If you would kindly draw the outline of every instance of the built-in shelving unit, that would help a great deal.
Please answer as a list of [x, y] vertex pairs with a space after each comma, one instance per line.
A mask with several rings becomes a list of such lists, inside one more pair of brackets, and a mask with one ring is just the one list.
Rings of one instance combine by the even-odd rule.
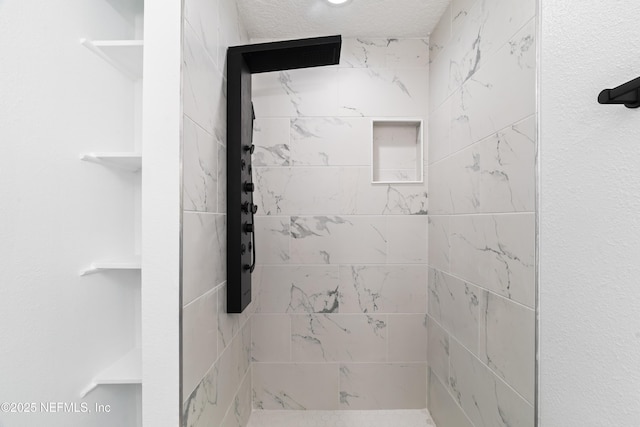
[[91, 263], [90, 266], [80, 272], [80, 276], [84, 276], [107, 271], [124, 271], [128, 270], [133, 271], [141, 271], [141, 261], [140, 257], [134, 257], [130, 259], [100, 261]]
[[112, 153], [87, 153], [80, 156], [81, 160], [97, 163], [133, 172], [137, 172], [141, 170], [142, 162], [142, 157], [141, 153], [131, 152], [116, 152]]
[[[130, 306], [134, 297], [133, 309], [125, 313], [131, 320], [131, 325], [117, 330], [115, 345], [120, 348], [134, 347], [108, 366], [95, 366], [95, 372], [100, 372], [89, 380], [89, 385], [80, 393], [83, 397], [100, 385], [142, 384], [141, 313], [139, 289], [128, 285], [140, 285], [140, 275], [134, 275], [142, 270], [140, 250], [141, 218], [141, 178], [142, 164], [142, 149], [141, 142], [143, 55], [144, 0], [105, 0], [123, 19], [111, 34], [113, 39], [97, 39], [81, 38], [79, 49], [87, 48], [105, 62], [104, 67], [109, 72], [112, 66], [127, 78], [123, 79], [108, 72], [106, 76], [120, 90], [125, 89], [124, 104], [116, 110], [123, 113], [122, 121], [114, 124], [129, 143], [122, 151], [122, 141], [118, 140], [115, 144], [108, 144], [108, 139], [104, 138], [100, 145], [88, 148], [102, 150], [97, 152], [86, 152], [79, 155], [80, 160], [115, 169], [122, 173], [137, 173], [137, 178], [124, 180], [131, 184], [133, 199], [125, 195], [105, 193], [105, 198], [114, 197], [104, 202], [122, 205], [115, 207], [125, 214], [130, 210], [133, 228], [123, 227], [121, 236], [124, 242], [132, 241], [132, 247], [121, 254], [115, 252], [110, 259], [99, 258], [79, 272], [79, 276], [99, 275], [82, 279], [89, 283], [110, 283], [100, 278], [99, 273], [126, 272], [113, 277], [126, 286], [114, 288], [114, 292], [122, 292], [122, 302]], [[101, 72], [101, 65], [87, 52], [90, 64]], [[101, 84], [106, 75], [102, 74], [95, 81], [96, 86]], [[127, 92], [130, 86], [130, 99]], [[115, 298], [116, 304], [120, 294]], [[125, 116], [132, 113], [132, 117]]]
[[82, 398], [99, 385], [142, 384], [142, 355], [141, 348], [134, 348], [114, 363], [106, 368], [95, 376], [87, 388], [86, 387], [81, 394]]
[[134, 80], [142, 78], [143, 60], [143, 40], [91, 40], [84, 38], [80, 40], [83, 45], [102, 58], [107, 62]]

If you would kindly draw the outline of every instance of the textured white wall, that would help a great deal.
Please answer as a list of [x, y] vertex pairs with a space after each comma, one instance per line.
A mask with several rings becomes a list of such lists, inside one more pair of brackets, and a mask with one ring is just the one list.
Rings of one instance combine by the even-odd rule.
[[139, 298], [139, 275], [135, 273], [78, 276], [78, 272], [96, 259], [131, 255], [134, 251], [134, 187], [140, 177], [78, 160], [80, 154], [89, 151], [125, 151], [134, 149], [134, 82], [78, 43], [80, 38], [131, 38], [134, 27], [102, 0], [59, 0], [46, 2], [31, 0], [3, 0], [0, 4], [0, 219], [0, 402], [80, 402], [111, 404], [110, 414], [49, 413], [19, 414], [0, 413], [0, 426], [129, 426], [137, 424], [136, 386], [99, 387], [82, 400], [79, 393], [90, 384], [92, 377], [135, 345], [135, 305]]
[[277, 7], [273, 7], [273, 3], [260, 0], [237, 0], [238, 7], [246, 23], [247, 30], [251, 39], [282, 38], [298, 38], [339, 34], [345, 37], [386, 38], [390, 36], [402, 38], [425, 37], [430, 33], [451, 0], [392, 0], [358, 1], [353, 2], [346, 7], [337, 7], [324, 1], [312, 0], [280, 0]]
[[637, 169], [640, 159], [640, 111], [618, 106], [601, 106], [595, 102], [600, 89], [614, 87], [640, 75], [640, 34], [637, 28], [640, 5], [636, 0], [620, 0], [613, 2], [564, 2], [541, 0], [540, 104], [540, 373], [540, 427], [609, 426], [637, 426], [640, 419], [640, 265], [638, 258], [640, 251], [640, 174]]

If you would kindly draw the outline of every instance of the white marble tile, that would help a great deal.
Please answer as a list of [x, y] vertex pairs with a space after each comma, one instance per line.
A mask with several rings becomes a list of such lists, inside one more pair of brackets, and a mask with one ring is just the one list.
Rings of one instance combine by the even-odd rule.
[[450, 231], [450, 216], [438, 216], [430, 215], [428, 218], [428, 262], [430, 266], [445, 272], [449, 272], [450, 254], [450, 245], [449, 241]]
[[524, 211], [533, 212], [535, 208], [535, 192], [536, 120], [534, 115], [522, 121], [512, 125], [479, 143], [477, 149], [479, 156], [479, 168], [480, 212], [513, 212]]
[[501, 215], [459, 215], [451, 217], [451, 272], [457, 276], [530, 307], [534, 306], [535, 296], [535, 214], [503, 214]]
[[217, 339], [218, 354], [219, 358], [229, 345], [240, 330], [243, 318], [246, 314], [227, 313], [226, 305], [227, 297], [227, 287], [226, 283], [218, 289], [218, 340]]
[[286, 264], [290, 262], [290, 250], [289, 246], [290, 236], [290, 217], [286, 216], [255, 216], [254, 218], [256, 233], [256, 264], [260, 265], [277, 264]]
[[427, 361], [427, 323], [425, 314], [388, 314], [388, 360], [391, 362], [423, 362]]
[[184, 30], [183, 81], [183, 113], [211, 134], [219, 141], [226, 144], [226, 84], [222, 75], [218, 70], [213, 60], [207, 53], [197, 36], [189, 26], [185, 26]]
[[452, 10], [451, 21], [451, 30], [452, 34], [457, 34], [463, 27], [469, 14], [471, 9], [477, 0], [452, 0], [451, 6]]
[[367, 165], [371, 164], [370, 120], [366, 118], [352, 118], [324, 117], [322, 118], [295, 118], [291, 120], [290, 126], [291, 144], [291, 164], [298, 166], [303, 165], [326, 166], [348, 166]]
[[425, 38], [417, 38], [415, 39], [391, 39], [387, 48], [386, 55], [386, 67], [391, 68], [418, 67], [423, 68], [426, 73], [428, 73], [429, 59], [429, 40]]
[[430, 165], [428, 169], [429, 209], [429, 213], [439, 215], [446, 214], [450, 214], [454, 212], [453, 201], [451, 190], [451, 180], [453, 179], [449, 163], [446, 159]]
[[363, 411], [262, 411], [253, 411], [248, 427], [369, 427], [436, 427], [427, 409], [409, 409], [403, 410], [393, 409], [391, 410]]
[[442, 162], [449, 173], [448, 182], [454, 213], [484, 213], [534, 211], [535, 198], [535, 115], [521, 122], [517, 123], [457, 153]]
[[448, 391], [446, 386], [441, 383], [439, 378], [431, 371], [428, 382], [428, 408], [437, 426], [444, 427], [450, 426], [455, 427], [474, 427], [455, 400]]
[[492, 57], [491, 61], [486, 64], [462, 85], [464, 86], [453, 95], [452, 102], [451, 127], [451, 143], [453, 153], [479, 140], [535, 113], [535, 22], [531, 21]]
[[241, 384], [237, 394], [220, 427], [244, 427], [248, 424], [252, 411], [251, 375], [250, 370], [245, 376]]
[[371, 171], [369, 167], [296, 167], [292, 168], [282, 167], [260, 167], [254, 169], [256, 184], [255, 200], [259, 207], [259, 212], [268, 215], [287, 215], [334, 214], [351, 215], [366, 214], [370, 215], [407, 214], [426, 214], [428, 204], [427, 183], [395, 184], [372, 184], [371, 179]]
[[305, 426], [324, 427], [355, 427], [359, 426], [374, 427], [436, 427], [427, 410], [382, 410], [370, 411], [366, 410], [358, 411], [351, 410], [347, 411], [340, 410], [332, 411], [325, 411], [263, 410], [254, 411], [251, 416], [248, 427], [301, 427]]
[[291, 361], [291, 320], [289, 315], [268, 314], [268, 315], [256, 314], [251, 317], [252, 327], [252, 360], [256, 362], [287, 362]]
[[500, 49], [528, 22], [534, 18], [536, 11], [536, 2], [532, 0], [511, 1], [507, 0], [481, 0], [474, 3], [467, 11], [467, 15], [463, 22], [452, 24], [457, 27], [458, 32], [453, 34], [451, 70], [451, 87], [456, 88], [473, 76], [475, 72], [494, 60], [494, 53]]
[[241, 45], [249, 43], [249, 38], [239, 16], [237, 8], [237, 4], [235, 0], [218, 0], [218, 16], [217, 25], [219, 29], [219, 33], [218, 42], [219, 42], [218, 51], [220, 70], [226, 73], [226, 54], [229, 46]]
[[340, 313], [425, 313], [427, 301], [426, 290], [427, 272], [425, 265], [340, 265]]
[[257, 312], [262, 313], [334, 313], [339, 311], [338, 289], [339, 285], [338, 265], [321, 265], [319, 266], [263, 266], [258, 285], [259, 291]]
[[252, 323], [249, 321], [244, 321], [241, 332], [240, 348], [238, 352], [237, 356], [239, 360], [238, 366], [238, 370], [240, 381], [247, 372], [251, 366], [252, 362], [251, 357], [251, 349], [252, 345], [251, 341], [252, 333]]
[[252, 324], [246, 321], [242, 324], [241, 328], [234, 338], [230, 346], [224, 351], [223, 356], [224, 358], [226, 352], [230, 353], [229, 357], [231, 358], [230, 369], [234, 387], [231, 390], [234, 396], [240, 384], [251, 365], [251, 346]]
[[532, 405], [534, 401], [535, 355], [535, 312], [530, 309], [489, 292], [486, 296], [485, 309], [485, 321], [481, 328], [480, 357], [495, 373], [512, 387]]
[[379, 169], [374, 172], [374, 181], [377, 182], [387, 183], [406, 182], [410, 182], [421, 181], [420, 171], [415, 168], [411, 169]]
[[451, 354], [450, 390], [459, 404], [476, 426], [513, 426], [532, 427], [534, 423], [534, 411], [533, 407], [495, 375], [473, 355], [453, 339], [450, 346]]
[[237, 390], [249, 369], [250, 363], [249, 357], [250, 347], [250, 328], [247, 327], [236, 336], [192, 393], [185, 398], [184, 407], [184, 425], [191, 427], [211, 425], [220, 425], [226, 413], [233, 404]]
[[253, 166], [288, 166], [291, 164], [290, 159], [290, 118], [256, 118], [254, 122], [253, 133], [253, 142], [255, 149], [252, 159]]
[[372, 184], [371, 179], [371, 171], [369, 167], [340, 168], [341, 202], [341, 212], [348, 215], [368, 214], [373, 215], [426, 215], [429, 204], [427, 190], [427, 183], [387, 184]]
[[256, 117], [332, 116], [338, 115], [338, 69], [334, 67], [319, 67], [313, 68], [256, 74], [252, 76], [252, 98], [254, 105]]
[[428, 94], [428, 73], [422, 68], [339, 68], [338, 72], [339, 82], [339, 101], [340, 115], [347, 116], [414, 117], [426, 115]]
[[185, 116], [183, 123], [183, 196], [184, 211], [216, 212], [218, 207], [217, 203], [218, 191], [218, 145], [213, 136]]
[[363, 68], [404, 67], [428, 67], [429, 47], [427, 39], [368, 38], [343, 38], [340, 62], [340, 67]]
[[385, 263], [387, 254], [386, 219], [380, 216], [294, 216], [291, 219], [291, 262], [297, 264], [344, 264], [367, 263]]
[[439, 107], [448, 99], [455, 88], [451, 87], [452, 83], [450, 76], [450, 71], [453, 49], [449, 43], [439, 49], [437, 56], [431, 60], [429, 76], [429, 93], [428, 102], [429, 112], [433, 112]]
[[429, 315], [454, 337], [467, 347], [471, 351], [478, 355], [481, 311], [480, 304], [486, 292], [475, 286], [437, 270], [429, 269], [429, 287], [428, 310]]
[[430, 63], [435, 60], [440, 52], [450, 40], [451, 36], [451, 25], [452, 21], [451, 16], [451, 5], [449, 5], [443, 14], [435, 28], [431, 33], [429, 39], [429, 55]]
[[343, 38], [339, 66], [345, 68], [381, 68], [386, 66], [386, 56], [391, 39], [381, 38]]
[[218, 331], [217, 292], [214, 290], [198, 298], [183, 308], [182, 315], [183, 320], [182, 327], [182, 333], [183, 341], [182, 346], [183, 362], [182, 381], [184, 394], [190, 394], [195, 388], [216, 360], [218, 356], [217, 343]]
[[428, 161], [430, 164], [442, 159], [451, 153], [450, 143], [451, 113], [451, 98], [449, 98], [429, 114], [429, 137], [426, 145], [428, 148]]
[[413, 216], [387, 216], [387, 233], [388, 237], [387, 256], [387, 263], [397, 263], [401, 264], [418, 263], [427, 264], [427, 216], [423, 215], [415, 215]]
[[293, 361], [302, 363], [325, 362], [385, 362], [387, 357], [387, 315], [346, 314], [332, 314], [320, 315], [312, 314], [310, 315], [291, 315], [291, 353]]
[[338, 168], [301, 167], [297, 168], [260, 167], [254, 169], [254, 175], [256, 179], [256, 188], [255, 199], [259, 205], [260, 212], [269, 215], [279, 215], [283, 214], [296, 215], [329, 214], [340, 213], [341, 194], [340, 189], [340, 174]]
[[432, 373], [438, 376], [440, 380], [445, 384], [448, 384], [449, 372], [449, 335], [431, 316], [427, 316], [427, 361]]
[[444, 166], [448, 172], [448, 188], [450, 195], [452, 206], [452, 213], [475, 213], [481, 211], [480, 176], [482, 172], [481, 165], [481, 156], [478, 150], [480, 144], [475, 144], [461, 151], [443, 161]]
[[227, 394], [222, 392], [218, 387], [220, 379], [220, 360], [210, 368], [210, 370], [198, 385], [194, 391], [189, 394], [184, 393], [186, 397], [183, 406], [183, 421], [182, 425], [188, 427], [196, 427], [208, 425], [218, 425], [222, 420], [231, 401], [230, 396], [227, 400]]
[[340, 408], [353, 410], [366, 409], [419, 409], [425, 407], [426, 395], [426, 363], [407, 363], [405, 364], [340, 364]]
[[225, 214], [227, 213], [227, 166], [226, 147], [218, 142], [218, 175], [217, 179], [218, 185], [217, 195], [218, 205], [217, 212]]
[[283, 364], [253, 363], [253, 389], [254, 409], [293, 409], [297, 410], [314, 409], [338, 409], [339, 403], [339, 396], [337, 392], [339, 385], [339, 364]]
[[223, 282], [226, 277], [226, 216], [218, 214], [185, 212], [183, 218], [183, 303], [187, 304], [199, 296], [204, 294]]
[[219, 40], [218, 39], [218, 0], [184, 0], [184, 18], [188, 24], [203, 44], [208, 54], [217, 65]]

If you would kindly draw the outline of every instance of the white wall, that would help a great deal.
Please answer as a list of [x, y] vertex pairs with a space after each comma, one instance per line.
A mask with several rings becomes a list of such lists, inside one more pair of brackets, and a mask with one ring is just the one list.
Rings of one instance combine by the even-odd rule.
[[180, 296], [181, 170], [180, 156], [181, 118], [181, 67], [182, 1], [174, 0], [170, 2], [147, 1], [145, 7], [144, 97], [143, 126], [143, 180], [142, 211], [142, 322], [143, 366], [143, 426], [173, 427], [179, 425], [180, 403], [179, 335], [180, 313]]
[[140, 386], [101, 386], [82, 400], [79, 395], [95, 375], [135, 345], [135, 305], [139, 300], [139, 273], [107, 274], [79, 277], [78, 272], [96, 259], [132, 255], [134, 251], [134, 188], [139, 176], [80, 161], [79, 154], [90, 151], [125, 151], [134, 149], [134, 83], [80, 44], [79, 38], [128, 38], [133, 36], [132, 24], [116, 13], [106, 1], [60, 0], [46, 2], [31, 0], [2, 0], [0, 8], [0, 213], [0, 402], [80, 402], [111, 404], [110, 414], [0, 414], [0, 426], [131, 426], [137, 424], [136, 396]]
[[621, 0], [613, 2], [564, 2], [541, 0], [540, 108], [540, 378], [540, 427], [607, 426], [636, 426], [640, 419], [640, 265], [639, 261], [640, 250], [640, 174], [637, 167], [640, 162], [640, 111], [618, 106], [597, 104], [596, 99], [601, 89], [614, 87], [640, 75], [640, 34], [637, 27], [640, 5], [636, 0]]

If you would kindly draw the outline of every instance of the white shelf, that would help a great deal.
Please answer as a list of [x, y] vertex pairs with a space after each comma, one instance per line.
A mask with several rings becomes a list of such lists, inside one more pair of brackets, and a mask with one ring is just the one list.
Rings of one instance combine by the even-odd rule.
[[140, 153], [132, 152], [115, 152], [113, 153], [89, 153], [81, 155], [79, 159], [86, 161], [97, 163], [133, 172], [137, 172], [141, 170], [142, 164], [142, 156]]
[[142, 384], [142, 361], [141, 348], [134, 348], [120, 359], [94, 377], [90, 385], [81, 393], [81, 397], [85, 396], [96, 387], [100, 385], [115, 385], [138, 384]]
[[142, 78], [143, 62], [143, 40], [98, 40], [80, 39], [81, 44], [88, 48], [107, 62], [134, 80]]
[[93, 262], [89, 267], [79, 272], [81, 277], [82, 276], [98, 273], [103, 271], [116, 270], [141, 270], [141, 261], [139, 257], [128, 259]]

